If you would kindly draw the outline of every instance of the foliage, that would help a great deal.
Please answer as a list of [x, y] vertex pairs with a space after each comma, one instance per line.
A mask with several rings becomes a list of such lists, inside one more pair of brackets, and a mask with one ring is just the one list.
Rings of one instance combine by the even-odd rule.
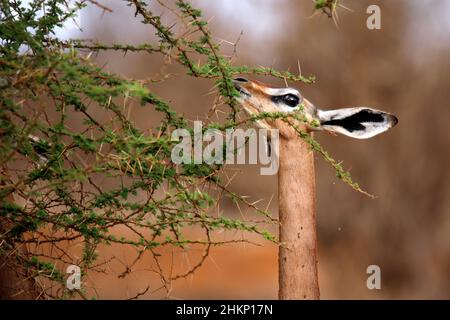
[[[201, 12], [185, 1], [178, 1], [173, 11], [184, 25], [189, 36], [179, 36], [154, 13], [143, 0], [126, 0], [142, 21], [155, 31], [159, 42], [139, 45], [121, 44], [106, 44], [81, 40], [62, 41], [55, 37], [55, 30], [87, 4], [108, 10], [95, 1], [79, 1], [73, 9], [67, 9], [65, 0], [33, 0], [27, 6], [18, 1], [1, 0], [0, 57], [0, 160], [1, 166], [0, 189], [0, 218], [2, 222], [0, 256], [17, 255], [10, 263], [26, 264], [33, 276], [44, 276], [48, 280], [63, 283], [64, 267], [70, 264], [80, 265], [85, 275], [88, 270], [96, 270], [99, 245], [127, 245], [135, 247], [139, 256], [148, 251], [157, 261], [160, 254], [157, 250], [166, 246], [185, 248], [201, 244], [205, 249], [201, 259], [187, 272], [168, 277], [160, 274], [165, 283], [189, 275], [203, 263], [211, 246], [246, 241], [245, 239], [218, 241], [212, 233], [216, 230], [239, 231], [258, 234], [266, 240], [277, 241], [263, 226], [277, 222], [269, 213], [228, 189], [220, 174], [223, 167], [216, 165], [176, 165], [170, 161], [170, 153], [175, 142], [171, 140], [171, 131], [180, 128], [191, 129], [187, 120], [170, 107], [169, 103], [152, 93], [144, 81], [130, 80], [102, 69], [84, 55], [83, 51], [111, 50], [125, 52], [143, 52], [169, 57], [184, 67], [189, 76], [213, 80], [222, 103], [230, 107], [226, 123], [210, 123], [209, 127], [223, 129], [244, 124], [237, 119], [236, 92], [231, 79], [237, 74], [251, 74], [266, 75], [292, 81], [311, 83], [315, 79], [263, 67], [234, 66], [230, 59], [220, 53], [220, 45], [215, 43]], [[153, 108], [162, 115], [160, 126], [144, 132], [127, 117], [127, 106], [130, 102], [146, 108]], [[252, 209], [261, 216], [260, 220], [233, 219], [221, 216], [218, 203], [223, 196]], [[362, 191], [336, 161], [331, 158], [310, 136], [298, 129], [298, 134], [335, 167], [338, 176], [358, 191]], [[52, 285], [42, 285], [43, 297], [67, 297], [69, 292], [52, 290]], [[73, 243], [82, 244], [83, 249], [80, 258], [73, 257], [65, 248]], [[250, 123], [264, 117], [281, 118], [290, 123], [283, 114], [262, 114], [245, 120]], [[185, 231], [196, 227], [204, 230], [203, 238], [191, 237]], [[133, 235], [127, 238], [117, 236], [117, 227], [123, 227]], [[31, 250], [25, 251], [16, 250], [25, 244]], [[80, 291], [80, 297], [87, 297]]]

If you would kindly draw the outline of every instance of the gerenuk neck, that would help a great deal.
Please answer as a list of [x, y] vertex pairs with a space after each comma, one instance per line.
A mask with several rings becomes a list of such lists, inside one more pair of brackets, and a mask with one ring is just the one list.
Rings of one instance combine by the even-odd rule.
[[316, 214], [316, 197], [314, 163], [313, 153], [308, 144], [298, 137], [287, 139], [280, 137], [280, 163], [278, 175], [278, 183], [280, 231], [281, 246], [279, 250], [279, 299], [320, 299], [318, 280], [317, 261]]

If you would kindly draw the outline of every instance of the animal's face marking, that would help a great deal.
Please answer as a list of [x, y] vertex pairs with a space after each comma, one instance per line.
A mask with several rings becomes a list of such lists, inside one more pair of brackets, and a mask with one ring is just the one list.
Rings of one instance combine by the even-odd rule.
[[[316, 120], [320, 125], [317, 127], [310, 127], [302, 123], [308, 130], [323, 130], [340, 133], [358, 139], [364, 139], [372, 137], [393, 127], [398, 123], [398, 119], [394, 115], [368, 107], [345, 108], [341, 109], [323, 111], [318, 109], [311, 103], [301, 95], [299, 91], [293, 88], [273, 88], [267, 85], [257, 81], [250, 81], [244, 78], [236, 78], [233, 83], [240, 94], [238, 101], [247, 113], [251, 115], [256, 115], [262, 112], [284, 112], [288, 114], [297, 111], [302, 105], [304, 114], [308, 120]], [[277, 120], [273, 121], [267, 120], [258, 120], [257, 123], [260, 127], [267, 128], [280, 128], [286, 125]], [[282, 128], [285, 132], [287, 128]]]
[[246, 111], [256, 109], [260, 112], [284, 112], [289, 113], [298, 110], [300, 106], [304, 101], [303, 97], [298, 90], [291, 88], [272, 88], [267, 85], [257, 81], [250, 81], [244, 78], [236, 78], [234, 81], [234, 86], [240, 94], [239, 100]]
[[275, 103], [279, 105], [282, 104], [289, 107], [290, 108], [294, 108], [298, 107], [303, 99], [301, 96], [293, 94], [294, 93], [286, 93], [288, 94], [273, 96], [272, 95], [271, 100]]

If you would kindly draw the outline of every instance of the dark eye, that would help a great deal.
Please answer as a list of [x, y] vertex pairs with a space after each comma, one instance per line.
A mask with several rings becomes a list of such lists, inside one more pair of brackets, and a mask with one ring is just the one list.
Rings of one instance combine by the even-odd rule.
[[292, 94], [286, 94], [281, 97], [283, 102], [290, 107], [296, 107], [299, 103], [299, 97], [296, 96]]

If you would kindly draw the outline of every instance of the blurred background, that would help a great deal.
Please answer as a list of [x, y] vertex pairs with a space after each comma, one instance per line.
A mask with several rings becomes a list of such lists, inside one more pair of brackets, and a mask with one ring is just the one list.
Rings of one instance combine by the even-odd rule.
[[[223, 42], [223, 52], [233, 54], [233, 43], [239, 39], [234, 60], [236, 64], [259, 65], [298, 72], [299, 63], [303, 75], [316, 75], [315, 85], [294, 84], [308, 99], [321, 108], [368, 106], [378, 108], [398, 115], [399, 123], [393, 130], [369, 140], [357, 140], [320, 134], [315, 136], [335, 158], [341, 160], [364, 189], [376, 195], [374, 200], [357, 193], [335, 178], [334, 172], [320, 157], [316, 156], [318, 214], [319, 274], [322, 299], [450, 299], [450, 139], [448, 122], [450, 118], [450, 2], [445, 0], [409, 0], [389, 1], [341, 0], [342, 5], [352, 10], [338, 9], [339, 20], [337, 25], [324, 14], [313, 15], [313, 1], [259, 0], [226, 0], [218, 1], [194, 0], [193, 5], [203, 10], [217, 41]], [[277, 246], [254, 238], [261, 246], [238, 244], [213, 249], [203, 266], [193, 275], [172, 284], [170, 295], [175, 298], [210, 298], [266, 299], [277, 298]], [[156, 79], [164, 74], [169, 74], [167, 81], [152, 84], [150, 89], [171, 102], [172, 106], [191, 120], [205, 117], [213, 103], [214, 95], [207, 95], [213, 87], [212, 81], [189, 78], [176, 64], [166, 65], [158, 55], [109, 53], [94, 55], [94, 61], [109, 70], [134, 79]], [[154, 31], [134, 18], [134, 12], [121, 1], [103, 1], [114, 13], [103, 13], [94, 8], [82, 11], [79, 21], [84, 33], [73, 30], [61, 31], [60, 37], [84, 37], [107, 43], [139, 43], [155, 41]], [[139, 298], [146, 299], [161, 298], [157, 291], [161, 285], [153, 274], [145, 271], [154, 261], [145, 257], [127, 277], [120, 277], [125, 266], [133, 261], [135, 254], [129, 247], [104, 248], [103, 254], [115, 255], [121, 262], [108, 265], [108, 274], [92, 274], [89, 279], [101, 298], [121, 299], [130, 297], [150, 286], [150, 290]], [[277, 176], [260, 176], [258, 166], [240, 166], [232, 169], [239, 172], [229, 187], [237, 193], [247, 195], [254, 200], [263, 199], [273, 214], [277, 213]], [[151, 108], [135, 108], [131, 117], [143, 128], [153, 127], [158, 120]], [[381, 9], [381, 30], [370, 30], [366, 28], [367, 6], [377, 4]], [[378, 265], [381, 269], [381, 290], [369, 290], [366, 286], [368, 265]], [[189, 266], [199, 259], [194, 247], [191, 253], [178, 253], [177, 267]], [[237, 217], [241, 214], [231, 203], [222, 206], [225, 215]], [[277, 86], [284, 86], [284, 82], [271, 78], [257, 78]], [[167, 266], [173, 261], [174, 252], [167, 252]], [[163, 14], [163, 23], [169, 23], [173, 17]], [[155, 5], [156, 12], [162, 8]]]

